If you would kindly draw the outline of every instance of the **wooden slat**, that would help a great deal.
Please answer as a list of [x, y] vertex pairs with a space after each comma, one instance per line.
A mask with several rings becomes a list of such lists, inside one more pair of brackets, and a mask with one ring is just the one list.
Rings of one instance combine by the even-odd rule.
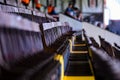
[[63, 26], [61, 22], [51, 22], [55, 27], [62, 26]]
[[32, 22], [32, 30], [35, 32], [40, 32], [39, 24], [34, 22]]
[[[40, 32], [39, 25], [40, 24], [27, 20], [29, 19], [25, 19], [19, 16], [12, 15], [4, 13], [0, 13], [0, 27], [12, 28], [16, 29], [25, 30], [29, 31]], [[6, 17], [7, 17], [7, 18], [6, 19]]]
[[55, 27], [62, 26], [62, 23], [60, 22], [52, 22], [50, 23], [43, 23], [43, 29], [45, 30], [50, 29]]
[[25, 12], [28, 14], [32, 14], [32, 11], [31, 10], [25, 9]]
[[45, 30], [53, 28], [51, 23], [43, 23], [43, 30]]
[[1, 10], [5, 12], [7, 11], [7, 7], [5, 5], [1, 5]]
[[4, 5], [0, 5], [0, 10], [4, 12], [18, 12], [18, 8], [16, 7]]
[[45, 14], [41, 12], [35, 11], [33, 11], [33, 15], [40, 16], [41, 17], [45, 17]]
[[20, 8], [18, 9], [19, 13], [21, 13], [32, 14], [31, 10], [26, 9], [22, 8]]

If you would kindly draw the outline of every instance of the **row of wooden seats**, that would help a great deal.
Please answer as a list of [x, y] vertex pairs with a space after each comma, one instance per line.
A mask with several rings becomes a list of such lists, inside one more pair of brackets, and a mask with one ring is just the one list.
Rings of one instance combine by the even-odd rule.
[[114, 47], [112, 47], [114, 51], [115, 57], [118, 59], [120, 59], [120, 46], [119, 46], [115, 43], [114, 42]]
[[102, 41], [101, 46], [97, 47], [93, 47], [96, 48], [96, 51], [95, 49], [94, 50], [92, 46], [91, 50], [92, 48], [93, 58], [93, 59], [95, 63], [96, 66], [97, 64], [97, 68], [96, 69], [98, 70], [96, 70], [100, 77], [102, 77], [102, 79], [115, 80], [119, 80], [120, 78], [118, 76], [120, 73], [118, 68], [116, 67], [120, 67], [120, 60], [119, 62], [120, 58], [120, 50], [116, 48], [116, 47], [111, 45], [110, 43], [106, 41], [102, 38], [103, 42], [102, 40], [101, 43]]
[[[92, 43], [93, 46], [97, 48], [102, 49], [107, 52], [108, 55], [115, 58], [120, 59], [120, 50], [118, 49], [120, 49], [118, 45], [117, 45], [115, 42], [113, 47], [109, 42], [108, 42], [104, 40], [104, 37], [103, 39], [100, 35], [99, 37], [101, 46], [97, 43], [93, 37], [91, 37], [89, 38], [91, 42], [90, 46]], [[85, 39], [88, 40], [87, 38]], [[90, 41], [86, 41], [88, 42]]]
[[[69, 43], [68, 39], [72, 37], [73, 31], [72, 33], [72, 28], [67, 24], [69, 23], [64, 23], [64, 24], [60, 22], [53, 22], [49, 23], [43, 23], [42, 27], [41, 25], [41, 30], [43, 34], [43, 37], [44, 47], [46, 50], [47, 51], [51, 52], [55, 52], [59, 54], [59, 55], [63, 55], [64, 61], [64, 67], [65, 65], [64, 70], [65, 70], [67, 65], [68, 59], [68, 57], [70, 53], [69, 47]], [[57, 23], [57, 24], [55, 27], [54, 24], [55, 24]]]
[[100, 36], [99, 37], [101, 45], [101, 49], [102, 47], [108, 54], [110, 56], [114, 58], [120, 59], [120, 52], [119, 47], [115, 42], [113, 47], [109, 42], [105, 41], [105, 39]]
[[[44, 65], [49, 63], [49, 61], [51, 61], [54, 56], [54, 54], [52, 53], [44, 52], [43, 47], [42, 41], [41, 38], [41, 33], [39, 29], [39, 25], [35, 23], [30, 22], [26, 20], [23, 21], [21, 25], [21, 21], [24, 19], [18, 20], [16, 20], [15, 16], [11, 16], [4, 14], [6, 15], [1, 14], [1, 21], [7, 18], [3, 24], [3, 21], [1, 27], [1, 32], [0, 36], [1, 46], [1, 53], [3, 57], [3, 61], [5, 61], [1, 63], [2, 67], [1, 69], [2, 75], [2, 80], [12, 79], [13, 80], [22, 76], [21, 78], [24, 78], [26, 79], [26, 75], [27, 77], [31, 75], [26, 74], [28, 73], [32, 73], [31, 74], [35, 72], [37, 68], [37, 71], [43, 67]], [[14, 18], [15, 19], [13, 24], [11, 24], [11, 22]], [[32, 68], [35, 71], [31, 71]], [[29, 26], [28, 28], [25, 26]], [[7, 21], [9, 22], [5, 23]], [[12, 26], [12, 30], [11, 28]], [[34, 25], [31, 25], [32, 24]], [[18, 25], [20, 26], [17, 26]]]
[[120, 52], [118, 48], [120, 47], [116, 44], [114, 45], [116, 46], [113, 46], [108, 42], [104, 40], [105, 39], [100, 36], [97, 36], [101, 39], [100, 40], [101, 45], [98, 44], [93, 37], [88, 37], [85, 32], [84, 30], [84, 34], [86, 41], [90, 47], [92, 55], [92, 60], [94, 68], [96, 72], [96, 79], [107, 80], [119, 80], [120, 78], [118, 76], [120, 72], [119, 71], [117, 67], [119, 67], [120, 61], [119, 62], [120, 56], [119, 58]]
[[[59, 65], [60, 65], [58, 61], [54, 60], [56, 53], [61, 53], [59, 54], [65, 53], [69, 53], [69, 48], [68, 41], [64, 38], [67, 38], [68, 35], [72, 35], [70, 34], [66, 34], [71, 31], [71, 28], [67, 25], [62, 26], [62, 24], [51, 27], [52, 25], [49, 24], [53, 24], [55, 25], [57, 23], [46, 23], [42, 25], [37, 24], [39, 23], [32, 22], [26, 19], [19, 16], [12, 15], [4, 13], [0, 13], [0, 44], [1, 42], [0, 49], [0, 71], [1, 75], [0, 77], [2, 80], [6, 80], [10, 79], [15, 80], [19, 79], [20, 80], [42, 80], [51, 79], [55, 74], [56, 78], [60, 77], [60, 71]], [[50, 73], [54, 71], [54, 75]], [[47, 24], [49, 25], [45, 26], [43, 26]], [[53, 52], [51, 49], [53, 49], [54, 48]], [[40, 27], [41, 29], [41, 30], [39, 29]], [[59, 50], [56, 49], [59, 48]], [[61, 46], [62, 44], [62, 48]]]
[[23, 8], [12, 6], [1, 4], [0, 5], [0, 11], [5, 12], [12, 14], [15, 14], [23, 17], [35, 22], [39, 23], [43, 22], [41, 23], [45, 22], [43, 23], [48, 22], [55, 22], [55, 19], [51, 16], [46, 13], [47, 14], [37, 11], [28, 9], [24, 8]]
[[[53, 27], [51, 29], [47, 29], [49, 27], [45, 25], [49, 25], [49, 26], [52, 26], [52, 24], [54, 24], [54, 22], [51, 23], [45, 23], [45, 24], [43, 24], [43, 26], [41, 26], [41, 30], [45, 32], [43, 32], [44, 33], [43, 35], [44, 35], [45, 41], [46, 44], [44, 45], [52, 47], [52, 45], [56, 46], [57, 49], [57, 45], [61, 45], [61, 43], [63, 43], [64, 41], [66, 41], [67, 38], [66, 33], [67, 33], [73, 30], [70, 27], [65, 25], [65, 26], [61, 26], [62, 24], [60, 22], [58, 22], [59, 25], [57, 25], [57, 27]], [[70, 35], [72, 35], [72, 33]], [[53, 44], [54, 42], [55, 44]], [[51, 35], [48, 35], [51, 34]], [[63, 36], [61, 37], [61, 36]], [[55, 23], [56, 23], [56, 22]], [[61, 41], [62, 41], [62, 42]]]
[[[55, 22], [53, 18], [50, 16], [46, 14], [40, 13], [35, 11], [27, 10], [29, 9], [18, 8], [11, 6], [13, 7], [4, 5], [4, 8], [2, 4], [2, 10], [5, 10], [3, 11], [11, 14], [16, 14], [28, 19], [34, 22], [36, 22], [40, 25], [42, 24], [40, 23], [51, 22]], [[60, 53], [60, 54], [64, 53], [63, 54], [68, 52], [69, 53], [69, 49], [68, 51], [69, 47], [68, 45], [67, 47], [68, 43], [68, 42], [65, 41], [66, 46], [63, 45], [64, 47], [57, 49], [56, 47], [55, 46], [56, 43], [58, 46], [58, 42], [59, 43], [59, 45], [58, 48], [60, 45], [60, 39], [59, 41], [57, 40], [56, 41], [54, 44], [54, 47], [53, 46], [53, 45], [49, 47], [51, 47], [55, 48], [58, 50], [56, 51]], [[64, 59], [65, 59], [66, 59], [64, 63], [65, 63], [65, 67], [67, 65], [67, 57], [68, 59], [69, 54], [65, 54], [64, 57]], [[68, 36], [72, 36], [70, 34], [72, 33], [69, 34], [65, 34]], [[47, 52], [48, 50], [49, 49], [50, 51], [51, 48], [50, 49], [47, 47]], [[46, 44], [48, 41], [45, 43], [42, 44]], [[44, 47], [45, 48], [46, 50], [46, 47]], [[61, 42], [62, 41], [63, 41], [62, 39]], [[54, 50], [55, 52], [55, 49]]]
[[[25, 7], [21, 2], [20, 0], [0, 0], [0, 3], [9, 5], [19, 7], [17, 6], [21, 7], [25, 8]], [[18, 6], [18, 4], [19, 4], [19, 5]]]
[[2, 4], [16, 7], [25, 8], [39, 10], [34, 7], [32, 6], [35, 4], [34, 0], [0, 0], [0, 4]]
[[[101, 45], [98, 44], [93, 37], [90, 37], [88, 40], [88, 36], [86, 36], [85, 30], [83, 30], [83, 34], [87, 42], [87, 43], [91, 45], [92, 44], [94, 47], [104, 49], [102, 50], [106, 51], [109, 56], [118, 58], [119, 60], [120, 58], [120, 52], [119, 54], [120, 50], [119, 50], [120, 48], [115, 42], [113, 47], [109, 42], [105, 41], [105, 39], [100, 36], [99, 35], [100, 43]], [[88, 43], [90, 42], [91, 40], [91, 43]]]

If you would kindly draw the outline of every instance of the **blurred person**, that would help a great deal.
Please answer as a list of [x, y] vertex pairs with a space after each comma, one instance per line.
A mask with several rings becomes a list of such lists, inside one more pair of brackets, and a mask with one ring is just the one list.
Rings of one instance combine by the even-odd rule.
[[53, 7], [51, 13], [48, 14], [54, 15], [58, 15], [55, 10], [55, 7]]
[[73, 15], [75, 19], [78, 19], [78, 16], [77, 16], [79, 13], [79, 9], [77, 7], [73, 7]]
[[55, 21], [58, 21], [59, 19], [58, 13], [56, 13], [54, 5], [53, 7], [51, 3], [47, 8], [48, 10], [48, 14], [54, 17]]
[[54, 6], [51, 5], [53, 4], [49, 4], [49, 6], [47, 8], [48, 14], [52, 14], [53, 10], [54, 10]]
[[83, 20], [83, 18], [82, 13], [83, 12], [79, 11], [77, 17], [77, 18], [81, 23]]
[[35, 5], [37, 10], [41, 10], [40, 9], [42, 5], [43, 4], [37, 3]]
[[73, 5], [71, 4], [69, 4], [65, 11], [65, 15], [66, 15], [70, 17], [75, 18], [74, 15]]
[[28, 6], [30, 2], [30, 0], [21, 0], [22, 3], [26, 6]]
[[106, 29], [110, 31], [119, 35], [120, 35], [120, 0], [104, 0], [104, 25]]

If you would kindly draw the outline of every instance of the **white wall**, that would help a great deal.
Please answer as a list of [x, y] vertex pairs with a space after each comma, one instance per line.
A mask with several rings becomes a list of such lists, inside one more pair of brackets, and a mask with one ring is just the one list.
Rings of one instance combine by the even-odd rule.
[[[40, 3], [47, 7], [47, 0], [40, 0]], [[47, 12], [47, 9], [46, 11], [44, 7], [41, 7], [41, 12]]]
[[89, 0], [82, 0], [82, 12], [97, 13], [99, 13], [103, 12], [103, 0], [98, 0], [98, 7], [94, 7], [92, 8], [88, 7], [88, 3], [86, 2]]
[[75, 8], [76, 6], [79, 10], [80, 8], [80, 0], [76, 0]]
[[47, 0], [40, 0], [40, 3], [46, 6], [47, 6]]
[[112, 45], [114, 46], [114, 43], [118, 43], [116, 44], [120, 45], [120, 36], [117, 35], [106, 30], [100, 28], [89, 23], [85, 22], [80, 22], [66, 16], [62, 14], [58, 15], [60, 16], [60, 22], [68, 22], [73, 29], [73, 30], [77, 31], [80, 30], [85, 29], [85, 30], [87, 34], [87, 36], [92, 37], [97, 41], [97, 43], [101, 44], [100, 43], [98, 35], [99, 37], [99, 35]]
[[71, 27], [72, 27], [74, 31], [77, 31], [82, 30], [82, 23], [78, 21], [66, 16], [62, 14], [59, 15], [60, 19], [60, 22], [68, 22]]
[[69, 3], [68, 4], [69, 0], [63, 0], [63, 11], [64, 9], [64, 12], [67, 7]]
[[63, 4], [62, 1], [63, 0], [57, 0], [55, 11], [58, 13], [63, 11], [62, 10], [61, 4]]
[[114, 45], [114, 42], [118, 44], [119, 46], [120, 44], [120, 36], [117, 35], [106, 30], [100, 28], [88, 23], [84, 22], [83, 23], [83, 27], [85, 30], [88, 36], [93, 37], [94, 37], [95, 40], [100, 44], [98, 36], [100, 35], [102, 37], [108, 42], [112, 45]]

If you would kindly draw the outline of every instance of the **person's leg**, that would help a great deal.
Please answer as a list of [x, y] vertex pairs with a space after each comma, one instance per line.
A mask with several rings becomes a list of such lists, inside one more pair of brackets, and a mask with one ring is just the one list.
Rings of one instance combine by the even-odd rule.
[[117, 26], [116, 31], [117, 29], [117, 34], [120, 35], [120, 26]]
[[111, 23], [107, 28], [108, 31], [113, 32], [114, 32], [113, 25]]
[[116, 33], [116, 34], [120, 35], [120, 21], [116, 21], [114, 25], [114, 30]]

